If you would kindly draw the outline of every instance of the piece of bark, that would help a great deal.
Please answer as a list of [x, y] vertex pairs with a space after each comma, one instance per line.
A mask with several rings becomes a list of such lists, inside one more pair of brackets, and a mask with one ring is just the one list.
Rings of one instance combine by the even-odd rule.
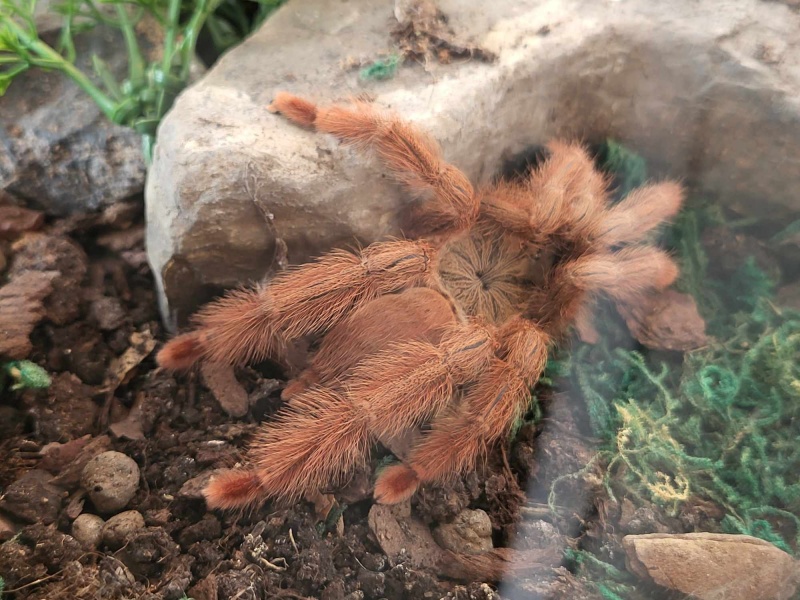
[[44, 224], [45, 217], [42, 212], [24, 208], [19, 206], [11, 205], [0, 205], [0, 237], [5, 238], [13, 238], [23, 232], [37, 230]]
[[627, 535], [623, 540], [628, 570], [645, 579], [650, 579], [660, 585], [702, 600], [787, 600], [793, 597], [800, 575], [797, 562], [788, 554], [768, 542], [751, 536], [709, 533], [669, 534]]
[[0, 355], [15, 359], [22, 359], [27, 357], [32, 348], [29, 336], [33, 329], [45, 315], [43, 300], [52, 292], [52, 279], [58, 275], [54, 272], [35, 272], [31, 271], [16, 275], [0, 289]]

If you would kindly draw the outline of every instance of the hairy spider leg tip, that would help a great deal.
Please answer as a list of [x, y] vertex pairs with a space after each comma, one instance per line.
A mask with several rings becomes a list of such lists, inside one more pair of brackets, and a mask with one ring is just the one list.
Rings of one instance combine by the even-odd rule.
[[280, 114], [296, 124], [308, 128], [313, 128], [317, 115], [317, 108], [315, 104], [309, 101], [290, 94], [285, 92], [278, 92], [273, 99], [267, 110], [271, 112]]
[[374, 493], [375, 500], [381, 504], [396, 504], [410, 498], [416, 491], [419, 485], [419, 479], [414, 471], [403, 465], [396, 465], [388, 467], [381, 473], [376, 482]]
[[260, 484], [260, 480], [256, 473], [251, 471], [230, 470], [219, 474], [212, 478], [202, 492], [208, 507], [212, 509], [224, 509], [244, 508], [258, 502], [264, 494]]
[[680, 274], [679, 267], [669, 259], [659, 271], [656, 280], [656, 284], [659, 289], [663, 289], [668, 287], [673, 284]]
[[168, 342], [157, 354], [156, 360], [159, 365], [165, 368], [173, 370], [185, 370], [191, 367], [202, 357], [203, 353], [202, 338], [200, 334], [194, 332], [178, 336]]

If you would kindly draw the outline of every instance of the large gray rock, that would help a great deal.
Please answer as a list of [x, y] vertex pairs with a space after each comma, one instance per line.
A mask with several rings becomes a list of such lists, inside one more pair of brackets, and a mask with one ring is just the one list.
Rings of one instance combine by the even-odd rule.
[[[88, 211], [106, 206], [141, 192], [144, 188], [145, 166], [140, 135], [128, 128], [112, 124], [88, 95], [61, 73], [32, 69], [17, 78], [0, 99], [0, 190], [5, 190], [32, 206], [57, 214]], [[76, 47], [80, 69], [92, 73], [91, 57], [94, 53], [106, 60], [113, 72], [122, 78], [127, 71], [127, 54], [119, 35], [107, 28], [99, 28], [77, 38]], [[59, 23], [50, 12], [40, 24], [41, 31], [51, 31], [46, 40], [51, 41], [56, 37], [53, 29]]]
[[445, 66], [430, 62], [403, 66], [392, 80], [363, 82], [349, 65], [383, 55], [392, 48], [393, 2], [362, 0], [293, 0], [277, 12], [258, 33], [228, 55], [198, 84], [184, 93], [161, 125], [154, 163], [147, 180], [148, 249], [162, 296], [162, 308], [170, 323], [180, 320], [218, 289], [262, 277], [287, 247], [289, 262], [301, 262], [336, 245], [368, 242], [400, 233], [397, 215], [406, 200], [375, 163], [323, 136], [298, 129], [265, 110], [275, 91], [286, 90], [327, 102], [366, 92], [430, 132], [441, 142], [446, 156], [477, 182], [491, 179], [505, 158], [556, 135], [596, 142], [612, 135], [642, 152], [657, 174], [680, 178], [741, 212], [784, 217], [800, 208], [800, 16], [781, 3], [744, 0], [652, 2], [648, 0], [598, 1], [497, 0], [491, 3], [444, 0], [438, 3], [458, 36], [497, 55], [495, 63], [457, 60]]

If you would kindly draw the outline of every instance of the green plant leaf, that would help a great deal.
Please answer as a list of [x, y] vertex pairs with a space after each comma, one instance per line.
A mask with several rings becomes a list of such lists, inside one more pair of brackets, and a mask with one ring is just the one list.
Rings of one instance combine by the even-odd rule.
[[0, 96], [4, 95], [10, 85], [16, 76], [27, 70], [30, 66], [26, 63], [20, 63], [0, 73]]

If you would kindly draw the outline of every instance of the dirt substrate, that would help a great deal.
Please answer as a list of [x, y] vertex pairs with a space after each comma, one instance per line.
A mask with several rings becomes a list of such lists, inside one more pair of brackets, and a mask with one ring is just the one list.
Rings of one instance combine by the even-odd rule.
[[[105, 214], [46, 223], [36, 219], [10, 227], [1, 243], [5, 287], [39, 277], [44, 288], [26, 288], [0, 303], [0, 318], [31, 331], [32, 348], [26, 357], [53, 376], [49, 389], [5, 390], [0, 405], [0, 541], [0, 570], [7, 599], [95, 598], [234, 599], [296, 598], [355, 599], [390, 598], [594, 598], [560, 563], [564, 547], [575, 542], [562, 534], [579, 534], [593, 510], [587, 498], [575, 492], [576, 504], [557, 524], [532, 491], [529, 503], [523, 490], [528, 479], [536, 490], [545, 490], [557, 474], [579, 470], [591, 455], [564, 402], [550, 402], [545, 411], [557, 412], [559, 435], [543, 438], [544, 450], [534, 451], [540, 427], [526, 424], [515, 447], [494, 453], [486, 469], [449, 488], [426, 488], [414, 499], [411, 512], [373, 510], [368, 473], [355, 478], [333, 506], [329, 497], [284, 508], [268, 504], [245, 515], [208, 511], [199, 492], [213, 470], [241, 462], [245, 444], [259, 422], [280, 407], [281, 374], [267, 363], [236, 373], [247, 394], [247, 415], [237, 419], [226, 413], [196, 373], [177, 377], [156, 368], [152, 354], [164, 338], [144, 250], [140, 204], [118, 205]], [[89, 459], [111, 449], [132, 457], [139, 469], [132, 497], [120, 508], [100, 510], [99, 484], [88, 490], [84, 468]], [[488, 539], [498, 548], [513, 543], [531, 560], [515, 562], [501, 552], [473, 561], [456, 558], [478, 534], [460, 529], [454, 537], [436, 530], [435, 535], [452, 553], [432, 543], [429, 531], [463, 517], [464, 508], [484, 510], [492, 524]], [[79, 524], [94, 523], [96, 534], [76, 532], [74, 521], [80, 515], [96, 515], [115, 524], [98, 531], [100, 520], [83, 516]], [[496, 580], [498, 569], [510, 571], [499, 593]], [[575, 481], [575, 490], [584, 488], [586, 476]]]

